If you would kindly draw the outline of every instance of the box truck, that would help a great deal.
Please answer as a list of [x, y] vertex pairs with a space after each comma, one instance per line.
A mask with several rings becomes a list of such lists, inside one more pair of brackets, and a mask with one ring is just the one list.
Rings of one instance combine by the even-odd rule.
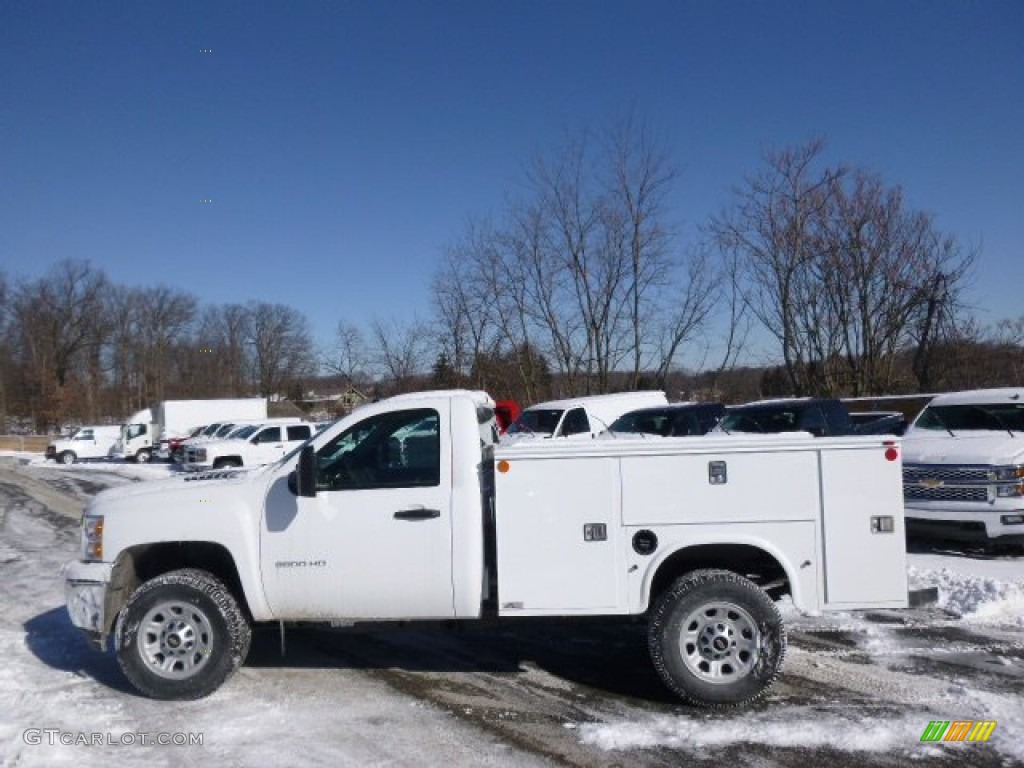
[[121, 435], [115, 450], [115, 456], [144, 463], [150, 460], [162, 439], [187, 435], [190, 430], [197, 426], [227, 419], [249, 419], [254, 420], [267, 418], [267, 398], [243, 398], [238, 399], [180, 400], [162, 401], [133, 415], [121, 429]]

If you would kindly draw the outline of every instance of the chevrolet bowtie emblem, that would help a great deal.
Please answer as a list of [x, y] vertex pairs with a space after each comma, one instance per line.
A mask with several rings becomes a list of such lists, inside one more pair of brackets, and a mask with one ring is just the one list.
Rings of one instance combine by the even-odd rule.
[[941, 487], [945, 484], [942, 480], [933, 478], [920, 479], [919, 484], [922, 486], [928, 488], [936, 488]]

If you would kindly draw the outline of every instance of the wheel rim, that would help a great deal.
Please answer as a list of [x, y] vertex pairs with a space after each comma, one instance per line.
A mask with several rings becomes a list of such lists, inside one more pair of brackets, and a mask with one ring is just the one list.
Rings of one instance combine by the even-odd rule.
[[213, 630], [207, 615], [195, 605], [180, 601], [164, 601], [149, 610], [140, 622], [138, 634], [139, 649], [142, 659], [150, 670], [160, 677], [177, 680], [189, 679], [210, 661], [213, 642]]
[[137, 455], [137, 461], [141, 463], [145, 463], [149, 461], [150, 455], [148, 451], [140, 451]]
[[62, 464], [69, 465], [74, 463], [74, 455], [70, 453], [66, 453], [62, 455]]
[[689, 671], [704, 682], [715, 684], [729, 684], [750, 675], [760, 656], [761, 636], [756, 623], [748, 612], [736, 604], [724, 602], [715, 602], [702, 605], [690, 613], [683, 622], [679, 645], [682, 658]]

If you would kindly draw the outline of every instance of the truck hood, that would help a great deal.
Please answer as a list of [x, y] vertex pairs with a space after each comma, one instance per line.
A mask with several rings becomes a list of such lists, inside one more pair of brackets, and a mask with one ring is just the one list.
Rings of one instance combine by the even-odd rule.
[[908, 434], [902, 441], [903, 459], [905, 463], [1000, 465], [1020, 463], [1024, 458], [1024, 435], [1012, 437], [1005, 433], [983, 432], [959, 432], [955, 438], [947, 435], [922, 435]]
[[206, 495], [228, 496], [237, 491], [238, 486], [250, 484], [255, 473], [242, 469], [230, 469], [186, 474], [165, 480], [149, 481], [107, 489], [97, 494], [90, 503], [90, 508], [97, 507], [119, 506], [124, 503], [136, 509], [148, 498], [159, 497], [161, 506], [166, 506], [175, 496], [192, 497], [198, 494]]

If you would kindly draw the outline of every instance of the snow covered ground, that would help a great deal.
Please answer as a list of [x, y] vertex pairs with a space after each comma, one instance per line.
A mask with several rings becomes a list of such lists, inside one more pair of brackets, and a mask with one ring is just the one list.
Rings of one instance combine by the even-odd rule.
[[[908, 555], [911, 586], [938, 586], [939, 604], [912, 610], [802, 617], [784, 605], [791, 642], [781, 679], [765, 700], [750, 709], [713, 714], [678, 705], [659, 687], [633, 627], [587, 632], [551, 627], [462, 631], [422, 629], [337, 636], [313, 633], [289, 637], [289, 656], [280, 660], [275, 636], [257, 641], [247, 666], [213, 697], [197, 702], [156, 703], [133, 694], [112, 655], [91, 651], [70, 627], [64, 611], [59, 568], [74, 555], [78, 537], [73, 518], [84, 500], [102, 488], [173, 473], [169, 465], [97, 464], [58, 466], [31, 455], [0, 455], [0, 694], [0, 764], [24, 766], [77, 765], [262, 765], [284, 761], [297, 765], [671, 765], [728, 760], [738, 765], [1024, 765], [1024, 557], [994, 557], [938, 548]], [[932, 720], [990, 720], [998, 723], [987, 744], [921, 743], [922, 732]], [[203, 744], [187, 746], [140, 744], [161, 734], [202, 734]]]

